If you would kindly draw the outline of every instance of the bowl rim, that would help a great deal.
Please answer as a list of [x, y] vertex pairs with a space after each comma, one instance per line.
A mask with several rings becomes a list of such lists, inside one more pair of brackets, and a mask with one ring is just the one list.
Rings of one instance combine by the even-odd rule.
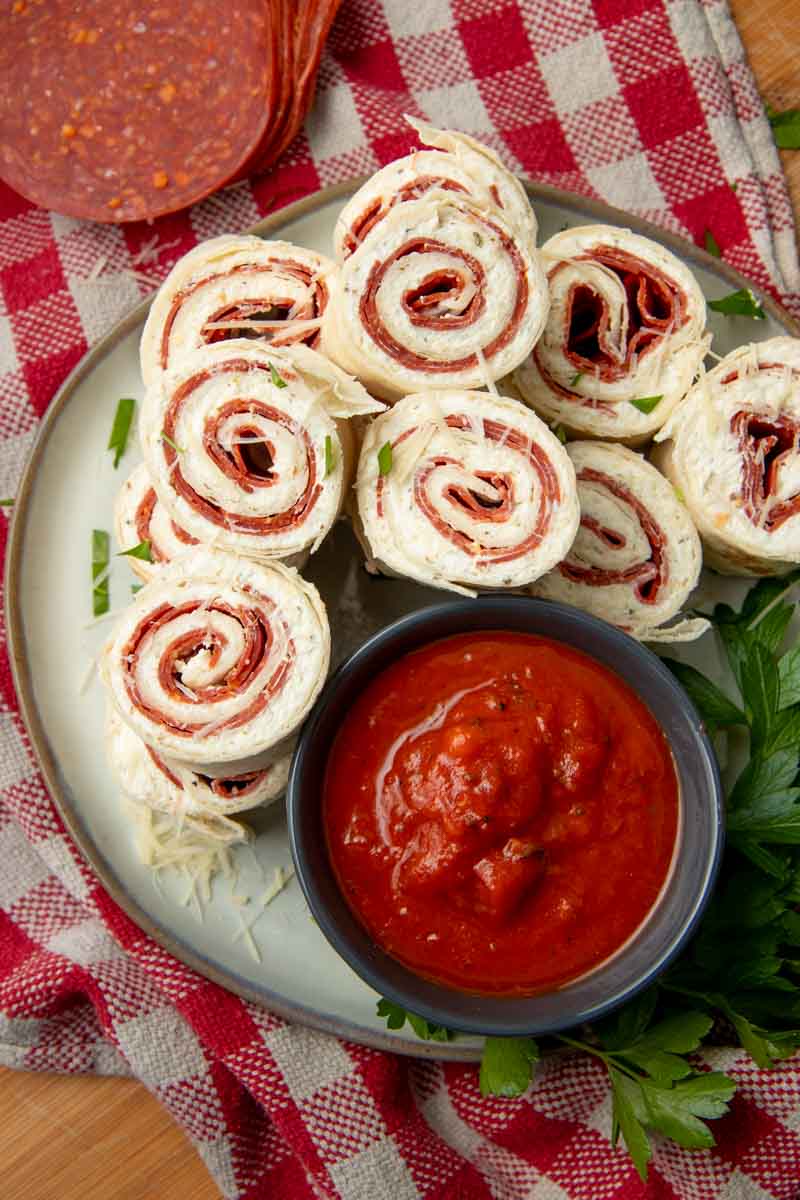
[[[710, 900], [719, 875], [725, 840], [725, 805], [718, 761], [703, 721], [687, 692], [653, 651], [617, 627], [569, 604], [523, 595], [488, 591], [474, 599], [460, 598], [440, 601], [406, 614], [376, 632], [343, 661], [329, 677], [299, 735], [290, 770], [286, 798], [289, 843], [297, 878], [315, 921], [332, 947], [359, 977], [378, 994], [433, 1023], [466, 1035], [503, 1037], [545, 1035], [595, 1021], [623, 1005], [652, 984], [678, 956], [692, 936]], [[448, 991], [459, 997], [472, 996], [479, 1005], [499, 1005], [504, 995], [465, 992], [425, 979], [375, 944], [378, 962], [383, 958], [402, 969], [406, 975], [438, 990], [444, 998], [441, 1005], [417, 998], [412, 988], [387, 980], [374, 961], [355, 949], [319, 893], [318, 881], [308, 861], [301, 829], [304, 806], [321, 798], [309, 794], [303, 783], [316, 751], [317, 733], [338, 693], [364, 664], [412, 630], [422, 632], [437, 620], [447, 616], [479, 614], [481, 605], [489, 600], [508, 610], [555, 613], [638, 655], [647, 670], [666, 688], [671, 700], [689, 721], [710, 787], [707, 799], [710, 818], [708, 850], [702, 861], [703, 875], [694, 900], [683, 922], [667, 937], [659, 955], [630, 984], [567, 1019], [528, 1021], [482, 1014], [474, 1024], [446, 1008]], [[397, 658], [465, 630], [457, 629], [450, 635], [434, 634], [399, 652]], [[514, 631], [495, 617], [475, 627], [475, 632]], [[561, 988], [551, 992], [509, 997], [517, 1002], [534, 1001], [543, 994], [554, 995]], [[572, 645], [563, 637], [531, 631], [533, 635]], [[608, 665], [583, 648], [573, 647], [612, 671]], [[335, 886], [342, 892], [325, 849], [325, 854]], [[650, 708], [639, 688], [620, 676]], [[680, 861], [678, 854], [669, 872], [674, 875]], [[603, 969], [603, 962], [586, 975]], [[612, 957], [625, 952], [626, 943]], [[644, 921], [630, 941], [644, 928]], [[649, 910], [654, 913], [661, 898]], [[331, 742], [325, 746], [326, 760]], [[365, 938], [371, 937], [361, 925]]]

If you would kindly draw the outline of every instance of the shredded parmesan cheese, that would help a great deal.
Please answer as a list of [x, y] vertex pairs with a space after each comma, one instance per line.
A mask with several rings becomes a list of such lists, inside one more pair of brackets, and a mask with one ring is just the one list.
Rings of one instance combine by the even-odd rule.
[[103, 271], [108, 261], [108, 256], [100, 256], [95, 262], [86, 278], [86, 282], [91, 282], [98, 278]]
[[499, 392], [493, 379], [491, 378], [483, 351], [480, 347], [476, 347], [475, 353], [478, 364], [482, 374], [487, 391], [495, 396], [499, 396]]
[[87, 666], [79, 686], [79, 695], [82, 696], [86, 693], [96, 673], [98, 664], [97, 659], [97, 655], [90, 660]]
[[258, 331], [278, 330], [282, 333], [305, 333], [318, 329], [321, 325], [321, 319], [295, 320], [289, 318], [285, 320], [257, 319], [210, 322], [203, 327], [209, 330], [228, 330], [247, 329]]
[[169, 868], [177, 869], [190, 885], [182, 903], [188, 905], [195, 901], [202, 919], [202, 903], [211, 899], [211, 884], [216, 875], [221, 874], [232, 881], [235, 877], [235, 869], [230, 848], [245, 841], [249, 833], [243, 825], [227, 817], [191, 817], [182, 812], [170, 814], [154, 811], [129, 799], [127, 806], [135, 827], [137, 851], [142, 862], [156, 874]]
[[156, 264], [163, 253], [170, 249], [180, 246], [182, 240], [176, 239], [159, 245], [159, 234], [155, 235], [145, 243], [131, 260], [133, 266], [138, 266]]
[[285, 888], [295, 873], [293, 867], [286, 868], [279, 866], [274, 869], [273, 880], [259, 900], [259, 904], [262, 908], [266, 908]]

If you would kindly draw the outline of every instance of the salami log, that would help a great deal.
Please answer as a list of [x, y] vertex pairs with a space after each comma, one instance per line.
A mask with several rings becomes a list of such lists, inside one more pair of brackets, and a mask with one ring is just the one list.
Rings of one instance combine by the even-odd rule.
[[489, 386], [524, 360], [544, 327], [548, 305], [547, 288], [537, 252], [496, 212], [488, 212], [467, 198], [437, 188], [420, 199], [393, 205], [343, 264], [323, 317], [322, 350], [382, 398], [389, 400], [427, 388]]
[[653, 436], [689, 389], [711, 341], [705, 330], [706, 310], [704, 296], [690, 271], [678, 258], [657, 243], [624, 229], [600, 225], [570, 229], [554, 236], [541, 248], [550, 290], [550, 312], [543, 335], [524, 364], [515, 372], [513, 382], [518, 394], [548, 421], [562, 423], [570, 433], [641, 445]]
[[682, 609], [698, 580], [702, 564], [700, 540], [688, 512], [667, 480], [640, 454], [616, 444], [586, 441], [572, 443], [566, 448], [576, 472], [581, 527], [565, 559], [531, 588], [534, 595], [570, 604], [611, 622], [641, 640], [692, 641], [709, 627], [703, 619], [686, 619], [664, 628]]
[[346, 417], [383, 409], [359, 384], [303, 344], [285, 350], [239, 339], [203, 347], [184, 359], [147, 390], [139, 423], [143, 452], [157, 496], [178, 526], [197, 539], [258, 558], [294, 559], [317, 547], [339, 515], [351, 472], [352, 442]]
[[663, 443], [653, 450], [653, 460], [679, 490], [703, 540], [706, 564], [727, 575], [782, 575], [800, 563], [800, 340], [779, 336], [756, 345], [742, 346], [727, 356], [711, 371], [702, 376], [656, 439]]
[[312, 705], [327, 676], [331, 639], [325, 609], [315, 588], [282, 564], [261, 564], [203, 546], [169, 562], [140, 591], [122, 617], [102, 656], [101, 673], [119, 715], [157, 754], [213, 777], [230, 778], [270, 766], [286, 755], [292, 737]]
[[533, 413], [515, 400], [475, 391], [438, 390], [406, 397], [370, 425], [361, 450], [357, 486], [359, 532], [378, 569], [432, 586], [459, 591], [527, 586], [564, 558], [577, 531], [579, 514], [573, 467], [561, 443]]
[[115, 504], [114, 515], [115, 537], [122, 553], [145, 542], [149, 543], [151, 561], [129, 555], [126, 561], [136, 574], [146, 582], [162, 564], [185, 552], [189, 546], [197, 544], [197, 540], [175, 524], [157, 497], [145, 464], [140, 464], [131, 474], [121, 488]]
[[21, 0], [7, 9], [0, 39], [0, 175], [11, 186], [38, 204], [75, 216], [110, 222], [147, 219], [188, 206], [241, 174], [272, 131], [281, 79], [279, 32], [275, 7], [260, 0], [234, 0], [222, 7], [207, 0], [162, 0], [158, 5], [133, 5], [124, 0]]
[[180, 358], [199, 347], [237, 337], [260, 338], [278, 347], [301, 342], [316, 348], [319, 342], [321, 317], [328, 299], [327, 277], [336, 269], [332, 261], [314, 252], [279, 241], [269, 242], [253, 236], [221, 236], [202, 243], [180, 259], [167, 277], [154, 300], [143, 331], [140, 352], [142, 374], [146, 385], [152, 384], [160, 372], [178, 365]]
[[536, 242], [537, 222], [523, 186], [490, 149], [466, 134], [439, 130], [407, 116], [423, 145], [430, 147], [391, 162], [371, 177], [345, 206], [337, 220], [334, 237], [336, 257], [341, 262], [357, 249], [367, 235], [396, 204], [420, 198], [433, 190], [446, 191], [469, 198], [486, 213], [499, 212], [516, 232], [517, 238], [533, 249]]
[[162, 756], [146, 744], [119, 716], [113, 706], [109, 705], [106, 724], [106, 744], [109, 763], [125, 795], [148, 808], [178, 816], [186, 815], [203, 818], [226, 817], [271, 803], [285, 792], [291, 758], [287, 756], [262, 769], [222, 778], [213, 778]]

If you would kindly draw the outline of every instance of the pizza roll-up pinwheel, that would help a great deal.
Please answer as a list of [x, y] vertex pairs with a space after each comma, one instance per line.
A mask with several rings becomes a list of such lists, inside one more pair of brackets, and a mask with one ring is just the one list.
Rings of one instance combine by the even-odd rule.
[[488, 210], [453, 192], [434, 189], [419, 199], [394, 205], [370, 231], [334, 279], [322, 326], [322, 351], [381, 398], [391, 401], [426, 388], [483, 388], [510, 371], [528, 356], [544, 325], [548, 304], [547, 286], [537, 250], [498, 211]]
[[575, 469], [580, 507], [580, 529], [565, 559], [531, 588], [533, 595], [570, 604], [611, 622], [643, 641], [691, 641], [709, 628], [706, 620], [690, 617], [664, 628], [681, 610], [698, 580], [702, 562], [700, 540], [686, 508], [680, 501], [670, 483], [640, 454], [616, 444], [589, 441], [572, 443], [566, 448]]
[[301, 345], [284, 350], [239, 339], [199, 349], [147, 390], [139, 423], [144, 457], [156, 494], [176, 524], [192, 537], [256, 558], [298, 561], [320, 544], [340, 513], [354, 458], [347, 417], [381, 411], [384, 406], [370, 397], [360, 385], [314, 351]]
[[659, 435], [652, 459], [678, 489], [703, 540], [705, 564], [725, 574], [741, 576], [785, 574], [800, 562], [800, 339], [777, 337], [758, 344], [739, 347], [702, 376]]
[[706, 311], [704, 295], [689, 269], [673, 254], [654, 241], [624, 229], [598, 225], [570, 229], [551, 238], [541, 249], [550, 289], [550, 309], [545, 329], [527, 361], [513, 374], [513, 388], [547, 421], [560, 423], [572, 434], [641, 445], [661, 427], [693, 383], [711, 340], [705, 331]]
[[427, 149], [416, 151], [392, 162], [374, 174], [356, 193], [341, 211], [335, 227], [334, 243], [337, 260], [342, 261], [355, 251], [369, 233], [396, 204], [418, 199], [434, 189], [466, 197], [486, 212], [498, 211], [516, 231], [518, 238], [535, 247], [537, 228], [536, 218], [523, 186], [488, 147], [462, 133], [437, 130], [423, 122], [406, 117]]
[[428, 585], [471, 594], [472, 590], [517, 587], [531, 583], [564, 558], [576, 534], [579, 514], [574, 471], [562, 444], [536, 416], [517, 401], [477, 391], [439, 390], [407, 397], [370, 424], [362, 447], [357, 481], [358, 531], [377, 569]]
[[125, 795], [136, 802], [154, 810], [177, 816], [185, 815], [203, 818], [224, 818], [258, 807], [267, 805], [283, 794], [286, 787], [291, 759], [289, 755], [264, 768], [222, 778], [213, 778], [197, 770], [191, 769], [172, 759], [163, 757], [150, 747], [121, 719], [113, 706], [109, 705], [106, 722], [106, 743], [109, 762]]
[[176, 525], [158, 499], [145, 464], [137, 466], [122, 486], [115, 502], [114, 517], [115, 536], [121, 552], [126, 552], [143, 544], [148, 543], [149, 559], [128, 555], [127, 561], [132, 570], [145, 582], [158, 570], [160, 565], [185, 552], [192, 545], [197, 544], [197, 540]]
[[255, 236], [225, 235], [203, 242], [179, 260], [161, 286], [153, 302], [141, 337], [140, 362], [145, 386], [150, 386], [161, 372], [175, 367], [182, 357], [200, 347], [236, 337], [260, 338], [278, 347], [302, 342], [316, 349], [319, 342], [321, 317], [328, 299], [328, 278], [337, 269], [331, 260], [315, 252], [280, 241], [266, 241]]
[[214, 777], [230, 778], [270, 766], [289, 753], [292, 738], [325, 682], [330, 659], [330, 633], [325, 609], [315, 588], [285, 565], [260, 563], [207, 547], [198, 547], [164, 565], [127, 608], [101, 658], [101, 674], [120, 717], [158, 754]]

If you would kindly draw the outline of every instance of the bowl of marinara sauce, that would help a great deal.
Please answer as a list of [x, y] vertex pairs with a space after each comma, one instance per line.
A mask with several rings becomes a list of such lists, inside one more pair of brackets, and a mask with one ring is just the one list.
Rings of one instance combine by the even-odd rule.
[[371, 987], [406, 1008], [453, 1029], [499, 1036], [545, 1033], [594, 1019], [628, 999], [664, 969], [689, 937], [713, 888], [722, 846], [722, 797], [716, 760], [700, 718], [681, 687], [654, 653], [614, 627], [568, 606], [517, 596], [488, 596], [421, 609], [392, 624], [364, 644], [330, 679], [299, 739], [288, 788], [289, 829], [295, 868], [313, 915], [330, 943]]

